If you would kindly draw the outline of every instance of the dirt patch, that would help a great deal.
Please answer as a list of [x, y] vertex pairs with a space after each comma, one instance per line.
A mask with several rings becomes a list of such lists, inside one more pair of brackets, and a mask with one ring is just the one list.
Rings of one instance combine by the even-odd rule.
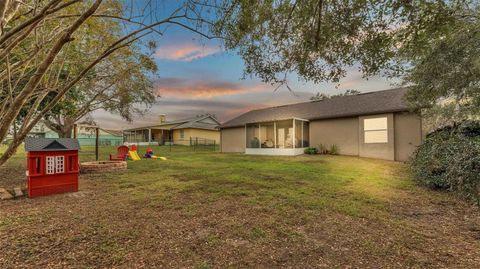
[[15, 187], [26, 188], [27, 184], [27, 178], [25, 172], [27, 169], [26, 165], [26, 161], [24, 162], [15, 160], [7, 162], [5, 165], [0, 166], [0, 186], [8, 189], [12, 189]]
[[437, 205], [426, 203], [439, 214], [417, 214], [412, 217], [405, 217], [403, 207], [411, 204], [403, 204], [398, 211], [393, 211], [393, 217], [398, 218], [400, 225], [371, 216], [360, 218], [325, 211], [293, 210], [277, 210], [260, 206], [250, 205], [241, 199], [226, 199], [210, 201], [208, 196], [182, 192], [168, 201], [176, 206], [163, 206], [152, 209], [144, 204], [113, 194], [105, 196], [89, 181], [83, 181], [83, 192], [48, 197], [20, 202], [8, 202], [2, 210], [0, 217], [17, 225], [2, 222], [0, 226], [0, 263], [4, 269], [33, 265], [43, 267], [64, 268], [73, 265], [81, 267], [118, 267], [122, 268], [181, 267], [194, 267], [199, 264], [214, 268], [236, 267], [241, 268], [263, 267], [300, 268], [325, 267], [475, 267], [480, 264], [480, 250], [478, 241], [471, 236], [478, 233], [478, 214], [457, 204], [446, 210], [438, 210]]
[[123, 171], [127, 169], [127, 162], [125, 161], [96, 161], [92, 162], [84, 162], [80, 164], [80, 172], [85, 174], [86, 173], [99, 173], [114, 172]]

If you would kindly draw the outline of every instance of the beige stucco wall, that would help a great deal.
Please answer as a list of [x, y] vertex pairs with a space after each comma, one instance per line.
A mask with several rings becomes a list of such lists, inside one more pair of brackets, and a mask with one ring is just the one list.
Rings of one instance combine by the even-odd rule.
[[417, 146], [421, 144], [423, 139], [422, 128], [422, 122], [420, 117], [413, 113], [395, 113], [394, 117], [395, 145], [395, 161], [407, 161], [412, 154], [415, 150]]
[[194, 137], [203, 138], [211, 140], [215, 140], [215, 143], [218, 144], [220, 143], [220, 130], [216, 131], [201, 129], [187, 129], [189, 132], [189, 137]]
[[328, 148], [334, 144], [338, 147], [339, 154], [346, 155], [359, 155], [358, 136], [358, 117], [353, 117], [351, 118], [345, 118], [324, 120], [312, 121], [310, 123], [310, 145], [313, 147], [318, 147], [321, 143]]
[[238, 127], [236, 128], [230, 128], [222, 129], [221, 132], [221, 152], [245, 152], [245, 127]]
[[[381, 159], [390, 160], [395, 160], [395, 150], [394, 143], [395, 139], [394, 124], [394, 115], [392, 112], [387, 114], [380, 114], [365, 116], [360, 116], [358, 125], [359, 149], [359, 156], [364, 157]], [[388, 139], [388, 143], [364, 143], [364, 119], [375, 118], [379, 117], [387, 117]]]
[[184, 133], [184, 137], [182, 139], [181, 137], [181, 133], [180, 129], [175, 129], [174, 131], [173, 129], [172, 137], [175, 144], [185, 145], [189, 145], [190, 144], [189, 137], [189, 130], [185, 129], [183, 129]]
[[[344, 155], [350, 155], [388, 160], [405, 161], [409, 158], [417, 146], [421, 144], [422, 140], [422, 128], [421, 119], [413, 113], [389, 113], [383, 114], [334, 119], [310, 121], [310, 145], [317, 148], [321, 143], [328, 148], [333, 144], [337, 145], [339, 154]], [[364, 119], [379, 117], [387, 117], [388, 139], [388, 143], [364, 143]], [[229, 128], [221, 130], [221, 148], [222, 152], [245, 152], [245, 127], [239, 127], [237, 128]]]
[[[184, 136], [185, 137], [181, 138], [181, 133], [180, 129], [177, 129], [173, 130], [173, 139], [175, 144], [188, 145], [190, 144], [190, 138], [194, 139], [194, 138], [198, 137], [200, 139], [204, 139], [215, 140], [216, 144], [220, 143], [220, 131], [209, 130], [188, 128], [189, 129], [183, 129], [184, 131]], [[199, 143], [201, 142], [200, 140]]]
[[[407, 161], [417, 146], [421, 144], [422, 140], [422, 126], [421, 119], [413, 113], [403, 112], [401, 113], [392, 113], [346, 118], [310, 121], [310, 145], [317, 148], [320, 143], [324, 145], [328, 148], [333, 144], [338, 145], [339, 154], [346, 155], [355, 155], [365, 157], [401, 161]], [[364, 134], [363, 119], [387, 117], [388, 125], [388, 143], [364, 143]]]

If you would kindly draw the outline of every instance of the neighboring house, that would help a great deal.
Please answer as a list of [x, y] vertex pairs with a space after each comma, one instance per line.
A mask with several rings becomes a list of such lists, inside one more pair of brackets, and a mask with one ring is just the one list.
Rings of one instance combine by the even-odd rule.
[[27, 136], [29, 137], [44, 138], [58, 138], [58, 134], [47, 127], [43, 122], [40, 122], [36, 124], [28, 134]]
[[283, 155], [295, 155], [302, 154], [305, 147], [324, 145], [327, 149], [333, 145], [337, 146], [339, 154], [400, 161], [406, 161], [423, 139], [421, 118], [410, 112], [403, 98], [408, 89], [400, 88], [349, 96], [335, 97], [331, 99], [253, 110], [228, 121], [221, 125], [221, 152], [244, 152], [248, 154]]
[[[101, 128], [97, 126], [84, 124], [77, 124], [77, 138], [81, 146], [82, 145], [95, 145], [96, 141], [95, 132], [95, 128], [99, 128], [99, 144], [102, 145], [116, 145], [118, 146], [123, 144], [123, 140], [122, 131], [105, 129]], [[29, 132], [28, 137], [45, 138], [59, 138], [58, 134], [47, 127], [44, 123], [40, 122]], [[73, 138], [73, 132], [72, 135]]]
[[130, 143], [148, 144], [152, 143], [161, 145], [170, 143], [182, 145], [192, 145], [192, 143], [199, 143], [218, 144], [220, 139], [220, 133], [218, 128], [220, 124], [215, 118], [214, 116], [208, 115], [199, 116], [187, 119], [172, 121], [166, 121], [164, 116], [162, 115], [158, 124], [123, 130], [124, 141]]
[[81, 124], [77, 124], [77, 138], [80, 145], [95, 145], [96, 141], [96, 128], [99, 128], [99, 145], [108, 145], [119, 146], [123, 144], [123, 135], [122, 131], [118, 130], [113, 130], [100, 128], [94, 125]]

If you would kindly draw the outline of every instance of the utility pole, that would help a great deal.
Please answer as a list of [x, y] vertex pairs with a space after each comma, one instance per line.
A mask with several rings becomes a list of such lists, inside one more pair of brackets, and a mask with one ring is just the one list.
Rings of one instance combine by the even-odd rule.
[[96, 137], [95, 140], [95, 151], [96, 161], [100, 160], [99, 159], [99, 129], [100, 128], [96, 127], [95, 132]]

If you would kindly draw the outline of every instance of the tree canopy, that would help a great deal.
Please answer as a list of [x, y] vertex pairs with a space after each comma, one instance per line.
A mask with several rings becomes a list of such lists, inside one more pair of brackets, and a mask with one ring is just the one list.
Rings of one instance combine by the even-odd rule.
[[[78, 0], [29, 0], [25, 1], [13, 0], [0, 1], [0, 140], [4, 140], [10, 128], [18, 126], [14, 140], [0, 158], [0, 165], [6, 162], [22, 142], [32, 128], [42, 119], [48, 119], [60, 115], [75, 118], [79, 115], [96, 107], [100, 100], [104, 109], [115, 112], [128, 119], [133, 111], [131, 104], [137, 102], [150, 102], [153, 96], [148, 93], [149, 87], [144, 71], [150, 72], [155, 69], [150, 58], [135, 47], [144, 44], [147, 49], [153, 43], [146, 39], [148, 35], [155, 34], [159, 37], [163, 36], [168, 26], [175, 25], [204, 38], [214, 38], [209, 30], [210, 18], [205, 10], [209, 1], [196, 1], [188, 0], [172, 2], [172, 7], [167, 11], [159, 8], [156, 2], [148, 1], [139, 3], [135, 1], [101, 0], [84, 1]], [[136, 70], [124, 73], [129, 67]], [[92, 103], [93, 107], [87, 104], [95, 97]]]
[[414, 110], [425, 111], [425, 116], [430, 120], [428, 128], [432, 129], [464, 120], [480, 120], [480, 11], [477, 6], [476, 9], [466, 11], [463, 16], [451, 24], [441, 37], [431, 39], [429, 46], [420, 57], [414, 58], [411, 62], [412, 68], [408, 70], [403, 78], [404, 84], [411, 86], [407, 97]]
[[432, 38], [440, 38], [456, 19], [472, 6], [475, 1], [412, 1], [344, 0], [263, 1], [235, 0], [226, 2], [216, 29], [226, 38], [226, 48], [237, 49], [246, 63], [245, 74], [259, 76], [264, 82], [284, 82], [286, 74], [293, 72], [303, 79], [315, 82], [331, 81], [336, 82], [345, 75], [348, 67], [357, 65], [366, 77], [383, 71], [398, 72], [404, 70], [412, 60], [422, 55], [424, 50], [428, 50]]
[[[391, 0], [387, 1], [369, 0], [360, 1], [352, 0], [313, 0], [293, 1], [287, 0], [267, 1], [234, 0], [224, 4], [221, 18], [215, 28], [224, 37], [227, 49], [237, 50], [245, 62], [245, 75], [259, 76], [264, 82], [285, 84], [289, 73], [296, 73], [300, 79], [316, 82], [339, 82], [350, 67], [357, 67], [365, 77], [376, 75], [400, 78], [404, 86], [411, 86], [408, 99], [413, 110], [418, 111], [422, 109], [430, 114], [451, 111], [446, 115], [461, 118], [479, 115], [479, 44], [479, 1], [463, 0], [444, 1], [440, 0], [417, 0], [413, 1]], [[438, 104], [443, 102], [451, 105], [439, 108]]]

